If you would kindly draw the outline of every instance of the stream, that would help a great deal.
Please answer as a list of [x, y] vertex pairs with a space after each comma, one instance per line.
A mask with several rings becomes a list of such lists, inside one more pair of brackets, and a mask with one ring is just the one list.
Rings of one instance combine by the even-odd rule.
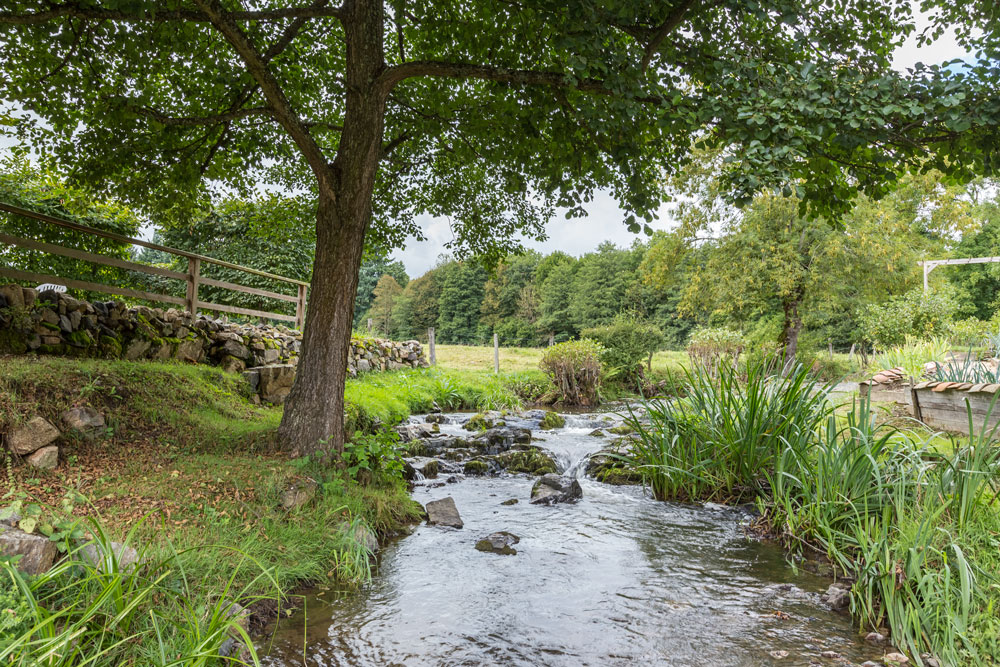
[[[565, 428], [534, 432], [534, 441], [551, 452], [562, 469], [580, 478], [584, 497], [576, 504], [530, 505], [533, 476], [466, 477], [439, 486], [443, 479], [418, 482], [412, 496], [421, 503], [452, 496], [465, 524], [461, 530], [425, 525], [382, 548], [371, 584], [358, 591], [315, 591], [306, 598], [304, 608], [283, 621], [259, 648], [268, 666], [503, 665], [848, 665], [881, 658], [882, 650], [864, 643], [846, 614], [831, 612], [819, 599], [829, 580], [791, 569], [780, 547], [748, 538], [741, 525], [748, 515], [738, 508], [657, 502], [636, 486], [610, 486], [582, 476], [582, 462], [605, 441], [589, 435], [602, 415], [568, 415]], [[508, 531], [520, 537], [514, 556], [476, 551], [476, 541], [495, 531]], [[440, 432], [459, 434], [466, 415], [450, 415]], [[500, 504], [516, 497], [518, 504]]]

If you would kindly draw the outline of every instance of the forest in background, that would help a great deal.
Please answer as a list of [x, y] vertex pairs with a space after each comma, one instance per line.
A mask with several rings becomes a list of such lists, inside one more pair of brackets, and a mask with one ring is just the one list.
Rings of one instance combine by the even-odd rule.
[[[496, 332], [502, 346], [539, 346], [576, 338], [584, 329], [608, 324], [621, 315], [659, 327], [666, 349], [684, 349], [694, 329], [722, 329], [740, 337], [746, 349], [793, 351], [805, 360], [830, 347], [846, 352], [853, 344], [883, 347], [901, 343], [907, 335], [947, 334], [969, 343], [998, 328], [1000, 266], [992, 264], [939, 268], [931, 276], [931, 292], [923, 294], [920, 259], [1000, 255], [1000, 208], [996, 183], [980, 180], [964, 186], [948, 185], [937, 172], [906, 177], [897, 190], [878, 202], [862, 198], [838, 226], [802, 213], [795, 192], [762, 194], [741, 210], [724, 203], [710, 156], [697, 160], [673, 185], [681, 203], [674, 208], [677, 227], [622, 247], [609, 241], [580, 257], [531, 251], [511, 255], [492, 265], [473, 257], [456, 258], [444, 253], [434, 267], [419, 277], [409, 277], [401, 263], [370, 249], [360, 271], [354, 321], [356, 330], [366, 332], [369, 318], [377, 335], [425, 340], [432, 326], [440, 343], [488, 344]], [[271, 194], [251, 200], [222, 199], [158, 216], [154, 226], [156, 242], [302, 280], [310, 280], [314, 234], [311, 208], [300, 200]], [[0, 199], [127, 235], [138, 235], [145, 226], [140, 213], [90, 195], [53, 170], [31, 164], [25, 155], [14, 151], [0, 163]], [[183, 294], [183, 286], [160, 278], [14, 248], [0, 249], [3, 262], [22, 269]], [[94, 239], [8, 215], [0, 215], [0, 228], [14, 234], [93, 250]], [[103, 241], [98, 251], [182, 270], [178, 258]], [[206, 289], [205, 299], [244, 307], [272, 309], [282, 305], [258, 296]], [[210, 276], [276, 291], [287, 290], [287, 285], [207, 266]]]

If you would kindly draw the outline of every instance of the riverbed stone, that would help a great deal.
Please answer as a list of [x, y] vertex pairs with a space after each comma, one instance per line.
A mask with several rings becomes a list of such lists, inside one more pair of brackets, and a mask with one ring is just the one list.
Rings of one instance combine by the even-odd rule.
[[544, 504], [548, 505], [560, 503], [570, 503], [578, 501], [582, 496], [582, 489], [578, 480], [566, 477], [561, 477], [557, 474], [546, 474], [532, 485], [530, 504]]
[[897, 652], [891, 652], [883, 656], [884, 661], [889, 667], [904, 665], [908, 664], [911, 661], [904, 655]]
[[20, 529], [0, 526], [0, 555], [7, 556], [21, 556], [16, 565], [20, 571], [30, 575], [37, 575], [46, 572], [51, 568], [58, 551], [56, 544], [44, 536], [26, 533]]
[[428, 524], [450, 527], [461, 529], [464, 525], [454, 501], [453, 497], [447, 497], [426, 503], [425, 509], [428, 516]]
[[479, 551], [503, 555], [516, 555], [517, 551], [512, 547], [520, 541], [519, 537], [506, 531], [498, 531], [487, 536], [477, 541], [475, 547]]
[[280, 500], [282, 508], [288, 511], [297, 509], [307, 504], [315, 497], [318, 487], [317, 483], [311, 480], [301, 481], [290, 485], [281, 493]]
[[89, 440], [93, 440], [103, 435], [106, 424], [103, 416], [96, 410], [90, 407], [85, 406], [70, 409], [62, 413], [61, 418], [64, 425], [67, 429], [78, 433]]
[[830, 608], [837, 611], [847, 609], [850, 604], [850, 585], [844, 582], [834, 582], [827, 590], [822, 597], [822, 601], [831, 607]]
[[39, 469], [52, 470], [58, 466], [59, 450], [58, 446], [54, 445], [49, 445], [38, 450], [27, 457], [26, 461], [29, 466]]
[[878, 632], [871, 632], [866, 635], [865, 640], [867, 642], [874, 645], [884, 645], [886, 641], [886, 636]]
[[500, 503], [501, 505], [506, 506], [510, 506], [518, 504], [519, 500], [516, 498], [511, 498]]
[[40, 416], [36, 416], [23, 425], [15, 428], [7, 434], [7, 439], [10, 449], [15, 453], [22, 456], [30, 454], [50, 444], [60, 436], [60, 431], [47, 420]]

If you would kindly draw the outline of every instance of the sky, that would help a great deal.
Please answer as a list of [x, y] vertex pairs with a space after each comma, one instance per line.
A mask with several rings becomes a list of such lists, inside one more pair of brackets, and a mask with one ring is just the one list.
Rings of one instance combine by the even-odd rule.
[[[524, 240], [524, 246], [546, 254], [558, 250], [577, 256], [591, 251], [607, 239], [621, 247], [628, 247], [635, 239], [645, 239], [646, 235], [630, 233], [622, 223], [626, 215], [609, 193], [599, 192], [587, 207], [588, 217], [565, 220], [564, 211], [558, 211], [546, 229], [548, 236], [544, 241]], [[405, 249], [395, 251], [391, 257], [402, 261], [411, 277], [419, 276], [432, 267], [440, 254], [447, 252], [446, 243], [454, 238], [448, 219], [423, 216], [417, 219], [426, 237], [425, 242], [408, 239]], [[956, 41], [953, 34], [945, 34], [933, 44], [919, 48], [914, 34], [896, 52], [893, 66], [902, 71], [920, 61], [926, 64], [939, 63], [968, 55]], [[650, 225], [654, 230], [667, 230], [673, 225], [668, 205], [659, 211], [659, 218]], [[927, 20], [917, 20], [918, 31], [927, 24]]]

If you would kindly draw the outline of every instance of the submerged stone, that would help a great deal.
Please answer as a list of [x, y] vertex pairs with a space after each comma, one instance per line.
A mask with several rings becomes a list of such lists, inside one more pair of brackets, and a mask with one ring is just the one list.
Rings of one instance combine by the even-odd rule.
[[530, 504], [545, 504], [570, 503], [578, 501], [582, 496], [582, 489], [578, 480], [560, 476], [556, 474], [546, 474], [532, 486]]
[[515, 555], [517, 552], [512, 545], [519, 543], [519, 537], [511, 533], [504, 531], [500, 531], [491, 534], [477, 541], [475, 548], [480, 551], [502, 555]]

